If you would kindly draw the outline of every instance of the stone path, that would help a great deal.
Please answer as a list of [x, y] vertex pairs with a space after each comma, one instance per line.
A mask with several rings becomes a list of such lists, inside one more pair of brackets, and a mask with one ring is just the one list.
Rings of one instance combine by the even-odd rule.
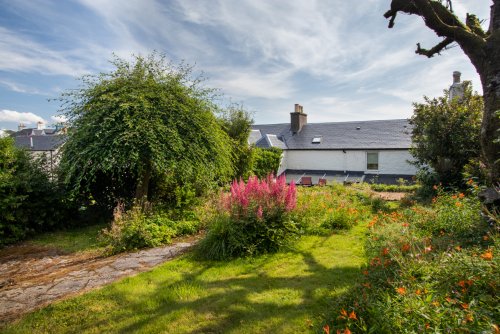
[[179, 242], [172, 245], [109, 257], [98, 257], [86, 254], [61, 254], [52, 249], [35, 249], [27, 246], [24, 254], [22, 246], [11, 255], [7, 249], [6, 255], [0, 256], [0, 325], [16, 318], [24, 313], [32, 311], [59, 299], [105, 285], [124, 277], [145, 271], [172, 258], [190, 248], [197, 241]]

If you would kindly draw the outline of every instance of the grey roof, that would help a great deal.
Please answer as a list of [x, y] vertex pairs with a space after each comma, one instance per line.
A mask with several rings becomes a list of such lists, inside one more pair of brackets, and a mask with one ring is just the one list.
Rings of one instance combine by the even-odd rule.
[[[23, 148], [34, 151], [53, 151], [60, 147], [64, 142], [66, 140], [66, 136], [60, 135], [49, 136], [43, 135], [38, 136], [20, 136], [14, 137], [15, 145], [20, 148]], [[33, 146], [31, 146], [31, 141], [32, 139]]]
[[[411, 145], [411, 127], [407, 119], [396, 119], [394, 120], [358, 121], [348, 122], [311, 123], [304, 125], [301, 131], [295, 135], [290, 132], [290, 123], [262, 125], [255, 125], [251, 127], [260, 131], [263, 137], [269, 134], [273, 134], [284, 143], [286, 148], [291, 150], [310, 149], [327, 149], [331, 150], [346, 149], [408, 149]], [[312, 143], [313, 137], [321, 137], [321, 143]]]
[[262, 138], [262, 135], [259, 130], [255, 129], [256, 130], [252, 129], [249, 135], [248, 143], [251, 145], [254, 144]]

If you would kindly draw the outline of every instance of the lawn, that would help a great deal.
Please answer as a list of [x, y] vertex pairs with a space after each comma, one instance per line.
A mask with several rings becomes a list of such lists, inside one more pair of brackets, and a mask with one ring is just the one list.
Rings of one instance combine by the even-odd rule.
[[172, 333], [295, 333], [318, 332], [324, 323], [325, 318], [336, 298], [349, 291], [361, 278], [361, 269], [366, 263], [364, 248], [366, 227], [359, 225], [349, 231], [327, 236], [303, 236], [289, 249], [276, 254], [221, 262], [208, 262], [198, 261], [188, 254], [178, 259], [160, 266], [152, 271], [128, 278], [106, 287], [81, 296], [57, 303], [25, 316], [19, 321], [3, 329], [5, 333], [126, 333], [130, 332], [147, 333], [155, 332]]
[[103, 242], [99, 240], [98, 236], [101, 230], [106, 227], [106, 224], [98, 224], [96, 225], [91, 225], [73, 229], [50, 232], [38, 235], [27, 241], [27, 243], [36, 246], [49, 247], [58, 249], [68, 253], [72, 253], [84, 251], [102, 251], [104, 248]]

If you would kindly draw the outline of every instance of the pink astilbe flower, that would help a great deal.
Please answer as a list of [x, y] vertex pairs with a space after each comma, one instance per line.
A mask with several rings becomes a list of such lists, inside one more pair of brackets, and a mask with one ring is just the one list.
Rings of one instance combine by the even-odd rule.
[[263, 217], [263, 211], [262, 206], [259, 206], [257, 212], [257, 217], [258, 219], [262, 219]]
[[[296, 191], [295, 184], [291, 183], [289, 187], [286, 183], [286, 179], [284, 175], [276, 178], [271, 173], [266, 179], [260, 180], [255, 176], [249, 178], [247, 184], [242, 180], [234, 180], [231, 185], [231, 189], [229, 199], [223, 199], [226, 208], [234, 218], [243, 218], [249, 214], [256, 215], [257, 219], [262, 219], [269, 215], [273, 215], [279, 212], [288, 212], [294, 209], [296, 205]], [[226, 206], [229, 202], [229, 207]]]
[[296, 206], [296, 188], [294, 182], [291, 182], [287, 192], [285, 200], [286, 210], [289, 211], [293, 210]]

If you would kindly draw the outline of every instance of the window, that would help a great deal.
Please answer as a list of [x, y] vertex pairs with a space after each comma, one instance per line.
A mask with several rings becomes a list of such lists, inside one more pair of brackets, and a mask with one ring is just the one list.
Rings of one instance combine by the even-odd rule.
[[368, 152], [367, 155], [367, 170], [378, 170], [379, 168], [379, 157], [378, 152]]
[[312, 139], [312, 143], [317, 144], [321, 143], [321, 139], [323, 138], [319, 137], [315, 137]]

